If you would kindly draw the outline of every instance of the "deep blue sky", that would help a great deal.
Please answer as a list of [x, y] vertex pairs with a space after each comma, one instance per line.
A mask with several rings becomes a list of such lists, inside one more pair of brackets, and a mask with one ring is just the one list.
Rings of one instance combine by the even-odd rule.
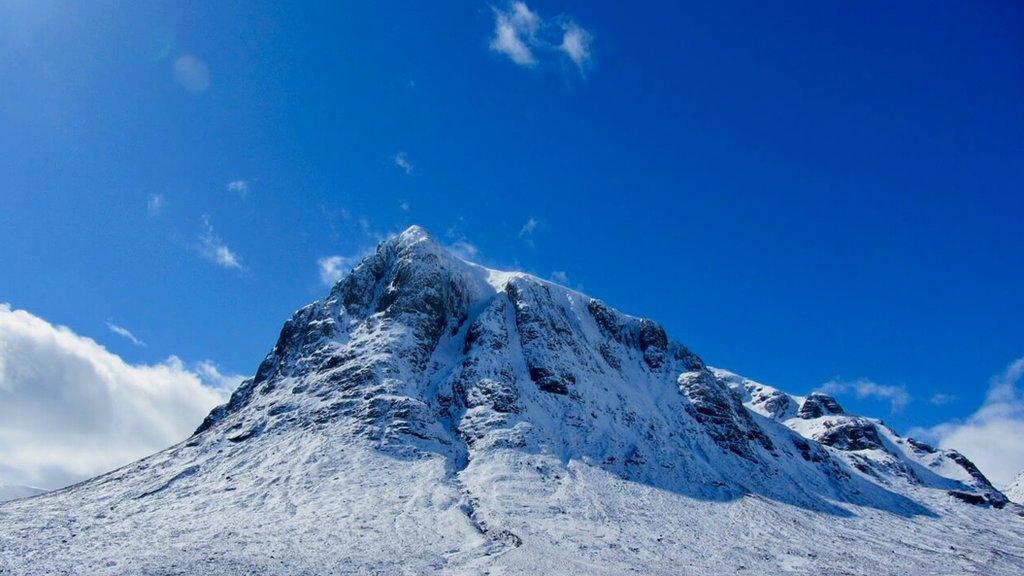
[[[490, 48], [496, 15], [488, 3], [382, 3], [279, 6], [275, 3], [75, 3], [17, 0], [0, 6], [0, 300], [96, 339], [132, 362], [155, 362], [173, 353], [189, 361], [212, 357], [228, 372], [251, 372], [272, 345], [281, 324], [294, 309], [324, 294], [316, 260], [329, 255], [351, 256], [374, 245], [377, 237], [419, 222], [446, 243], [471, 242], [484, 263], [549, 275], [562, 270], [570, 283], [628, 313], [652, 317], [710, 362], [798, 393], [837, 377], [905, 387], [913, 401], [897, 414], [881, 399], [841, 397], [844, 403], [905, 428], [967, 415], [980, 404], [990, 377], [1024, 352], [1024, 8], [1014, 2], [705, 3], [529, 2], [554, 31], [574, 22], [591, 34], [590, 61], [581, 68], [557, 50], [537, 48], [537, 64], [523, 67]], [[242, 270], [218, 265], [203, 253], [222, 244], [238, 257]], [[175, 79], [175, 63], [204, 62], [210, 78]], [[108, 320], [128, 328], [148, 344], [137, 347], [106, 329]], [[956, 395], [957, 401], [935, 407], [928, 401], [936, 393]], [[408, 173], [393, 161], [400, 151], [413, 169]], [[160, 210], [148, 211], [151, 196], [162, 197]], [[226, 189], [232, 181], [245, 181], [246, 192]]]

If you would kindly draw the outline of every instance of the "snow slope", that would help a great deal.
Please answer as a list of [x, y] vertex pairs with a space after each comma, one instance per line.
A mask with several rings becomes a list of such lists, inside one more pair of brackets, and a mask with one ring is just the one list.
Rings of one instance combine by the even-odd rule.
[[651, 320], [629, 317], [590, 297], [521, 273], [498, 272], [456, 259], [416, 226], [383, 244], [324, 298], [296, 312], [257, 371], [183, 443], [111, 473], [54, 493], [0, 506], [0, 574], [240, 574], [680, 574], [1020, 574], [1024, 569], [1024, 509], [1009, 502], [962, 456], [898, 436], [878, 421], [847, 414], [831, 397], [794, 397], [727, 372], [710, 368]]

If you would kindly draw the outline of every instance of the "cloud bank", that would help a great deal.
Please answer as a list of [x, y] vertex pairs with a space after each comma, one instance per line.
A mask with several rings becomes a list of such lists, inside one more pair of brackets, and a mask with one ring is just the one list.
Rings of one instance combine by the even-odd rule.
[[1002, 487], [1009, 483], [1017, 473], [1024, 469], [1024, 395], [1018, 385], [1024, 373], [1024, 356], [1014, 361], [1000, 374], [992, 378], [986, 398], [981, 407], [965, 420], [948, 422], [929, 428], [911, 430], [909, 434], [936, 443], [941, 447], [956, 449], [972, 460], [997, 487]]
[[108, 471], [185, 439], [213, 407], [226, 399], [226, 375], [215, 381], [206, 380], [213, 374], [201, 366], [199, 372], [191, 370], [174, 355], [157, 364], [129, 364], [93, 340], [7, 304], [0, 304], [0, 481], [53, 489]]

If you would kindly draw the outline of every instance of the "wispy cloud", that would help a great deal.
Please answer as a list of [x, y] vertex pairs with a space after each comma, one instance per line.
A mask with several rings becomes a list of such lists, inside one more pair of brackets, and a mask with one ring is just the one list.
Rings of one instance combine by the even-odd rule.
[[510, 3], [503, 9], [494, 8], [494, 31], [489, 46], [491, 50], [507, 57], [516, 64], [523, 67], [533, 67], [539, 64], [543, 57], [562, 55], [574, 63], [581, 73], [591, 62], [591, 51], [592, 35], [570, 18], [558, 17], [546, 20], [533, 11], [523, 1], [515, 1]]
[[404, 211], [408, 211], [410, 208], [410, 203], [407, 201], [403, 201], [399, 203], [399, 208]]
[[491, 41], [490, 48], [509, 57], [514, 62], [522, 66], [533, 66], [536, 62], [533, 52], [528, 44], [536, 44], [536, 33], [540, 23], [540, 18], [526, 6], [525, 2], [512, 2], [506, 10], [494, 9], [495, 21], [494, 36]]
[[556, 283], [564, 286], [568, 286], [570, 280], [566, 272], [560, 270], [556, 270], [551, 273], [550, 277], [552, 281]]
[[964, 420], [955, 420], [931, 427], [913, 429], [907, 434], [937, 443], [940, 447], [956, 449], [972, 460], [995, 485], [1004, 486], [1011, 481], [1016, 473], [1024, 469], [1024, 394], [1018, 385], [1024, 373], [1024, 356], [1009, 364], [1003, 372], [992, 378], [985, 400], [980, 408]]
[[129, 364], [93, 340], [79, 335], [67, 327], [57, 326], [24, 310], [13, 310], [8, 304], [0, 304], [0, 417], [0, 477], [13, 483], [57, 488], [115, 468], [185, 439], [212, 408], [226, 399], [226, 393], [208, 385], [205, 377], [174, 356], [155, 364]]
[[571, 21], [565, 28], [562, 41], [558, 48], [563, 52], [573, 61], [582, 72], [591, 60], [590, 43], [591, 45], [591, 34]]
[[139, 339], [130, 331], [128, 329], [108, 321], [107, 326], [112, 332], [128, 340], [137, 346], [144, 347], [147, 345]]
[[407, 154], [403, 151], [399, 151], [394, 155], [393, 160], [394, 164], [404, 171], [407, 174], [411, 174], [413, 170], [413, 166], [409, 160]]
[[447, 228], [445, 235], [450, 241], [446, 246], [449, 251], [455, 256], [464, 260], [477, 261], [480, 255], [480, 251], [476, 245], [468, 239], [462, 229], [464, 221], [464, 217], [459, 217], [456, 223]]
[[929, 398], [929, 403], [933, 405], [938, 406], [949, 404], [955, 401], [957, 397], [955, 395], [944, 393], [935, 393]]
[[853, 393], [860, 399], [869, 398], [888, 401], [892, 412], [900, 412], [912, 400], [906, 389], [902, 386], [885, 385], [874, 382], [868, 379], [861, 378], [853, 381], [846, 381], [838, 379], [831, 380], [820, 387], [819, 391], [834, 395]]
[[532, 247], [535, 245], [533, 235], [540, 222], [531, 216], [522, 226], [518, 234], [519, 238]]
[[526, 237], [530, 236], [534, 232], [537, 227], [539, 223], [535, 218], [531, 217], [523, 224], [520, 230], [519, 235], [521, 237]]
[[242, 270], [243, 267], [240, 260], [236, 254], [226, 246], [223, 242], [216, 234], [211, 223], [208, 215], [203, 215], [202, 219], [203, 225], [203, 231], [199, 237], [199, 253], [208, 260], [222, 267], [230, 269]]
[[245, 180], [240, 179], [229, 182], [226, 187], [228, 191], [236, 193], [242, 196], [244, 196], [248, 193], [249, 189], [249, 182]]
[[479, 250], [477, 246], [465, 240], [459, 240], [446, 246], [452, 254], [464, 260], [475, 260], [479, 255]]
[[209, 88], [211, 83], [209, 70], [204, 62], [194, 55], [183, 55], [176, 59], [173, 65], [173, 74], [176, 81], [189, 92], [198, 93], [203, 92]]
[[147, 213], [150, 217], [154, 217], [160, 214], [166, 205], [166, 201], [163, 195], [157, 194], [153, 194], [148, 197], [147, 204]]
[[327, 286], [332, 286], [336, 283], [354, 266], [361, 260], [360, 256], [350, 256], [332, 255], [318, 259], [319, 276], [322, 283]]

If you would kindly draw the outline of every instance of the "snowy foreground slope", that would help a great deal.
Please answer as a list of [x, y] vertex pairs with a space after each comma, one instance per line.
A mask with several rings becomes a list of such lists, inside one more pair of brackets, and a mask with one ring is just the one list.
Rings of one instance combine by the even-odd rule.
[[653, 322], [621, 314], [595, 299], [523, 274], [493, 271], [456, 259], [416, 226], [383, 244], [323, 299], [299, 310], [285, 325], [275, 347], [226, 405], [214, 410], [193, 437], [156, 455], [65, 490], [0, 505], [0, 574], [1023, 574], [1024, 568], [1024, 508], [1007, 501], [964, 456], [900, 437], [876, 420], [849, 415], [829, 396], [796, 397], [705, 364]]

